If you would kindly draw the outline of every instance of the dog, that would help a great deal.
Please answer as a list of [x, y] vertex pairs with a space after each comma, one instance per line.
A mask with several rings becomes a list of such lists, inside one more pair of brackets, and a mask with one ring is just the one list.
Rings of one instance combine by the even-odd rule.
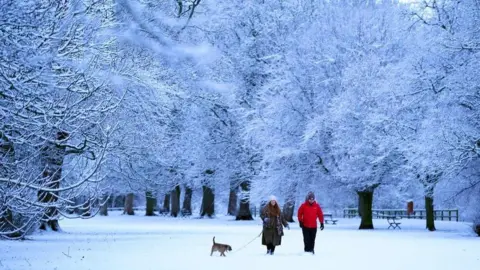
[[213, 252], [216, 251], [220, 252], [220, 256], [225, 256], [226, 258], [225, 252], [228, 251], [232, 251], [232, 247], [230, 245], [218, 243], [215, 242], [215, 237], [213, 237], [213, 244], [211, 249], [211, 253], [210, 256], [212, 256]]

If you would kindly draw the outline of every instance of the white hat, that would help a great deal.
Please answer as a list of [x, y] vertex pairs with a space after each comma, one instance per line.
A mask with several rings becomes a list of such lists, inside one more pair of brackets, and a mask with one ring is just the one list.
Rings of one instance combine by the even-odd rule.
[[270, 195], [269, 197], [269, 201], [273, 201], [271, 200], [276, 201], [277, 201], [277, 199], [274, 195]]

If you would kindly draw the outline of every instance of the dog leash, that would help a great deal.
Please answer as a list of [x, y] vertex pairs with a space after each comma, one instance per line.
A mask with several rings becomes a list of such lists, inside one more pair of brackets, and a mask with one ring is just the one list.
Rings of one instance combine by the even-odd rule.
[[234, 252], [231, 253], [234, 254], [241, 250], [247, 246], [255, 240], [262, 235], [263, 231], [263, 230], [259, 233], [261, 234], [259, 234], [249, 242], [240, 248], [238, 249]]

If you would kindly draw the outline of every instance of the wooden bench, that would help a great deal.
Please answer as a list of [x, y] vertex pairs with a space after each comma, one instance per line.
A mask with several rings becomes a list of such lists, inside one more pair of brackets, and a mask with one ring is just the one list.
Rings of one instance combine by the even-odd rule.
[[337, 219], [333, 219], [333, 215], [331, 214], [324, 214], [324, 220], [325, 224], [329, 224], [330, 221], [333, 225], [337, 225], [335, 224], [339, 221]]
[[401, 229], [400, 225], [401, 223], [402, 222], [398, 222], [397, 219], [402, 219], [402, 217], [386, 215], [381, 215], [381, 217], [385, 218], [389, 224], [389, 227], [387, 229], [393, 228], [394, 229]]
[[391, 226], [393, 229], [399, 228], [397, 229], [401, 229], [401, 227], [399, 225], [402, 223], [400, 222], [389, 222], [390, 226], [389, 224], [388, 230]]

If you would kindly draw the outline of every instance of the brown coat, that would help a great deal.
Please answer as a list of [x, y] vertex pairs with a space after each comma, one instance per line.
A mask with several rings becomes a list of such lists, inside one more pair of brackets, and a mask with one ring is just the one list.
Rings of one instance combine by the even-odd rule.
[[[284, 218], [280, 210], [279, 211], [280, 214], [276, 215], [272, 213], [269, 210], [268, 204], [263, 208], [260, 216], [263, 222], [262, 241], [262, 245], [272, 244], [275, 246], [281, 245], [281, 239], [283, 235], [283, 227], [287, 227], [288, 225], [287, 221]], [[278, 203], [277, 206], [278, 208]]]

